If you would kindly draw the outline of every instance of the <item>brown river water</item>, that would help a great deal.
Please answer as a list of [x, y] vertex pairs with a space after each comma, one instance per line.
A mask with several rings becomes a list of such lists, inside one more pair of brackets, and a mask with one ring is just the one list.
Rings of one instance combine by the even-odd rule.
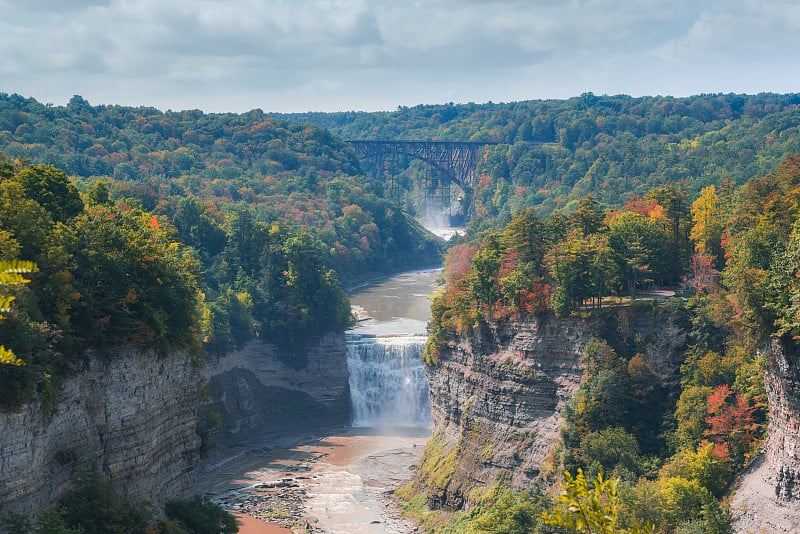
[[[392, 491], [413, 476], [431, 431], [424, 420], [418, 417], [406, 425], [391, 417], [384, 419], [365, 417], [354, 426], [322, 436], [288, 436], [279, 443], [250, 444], [233, 457], [200, 474], [197, 491], [207, 494], [240, 517], [242, 534], [316, 533], [345, 534], [404, 534], [416, 531], [414, 525], [400, 516]], [[362, 319], [348, 335], [348, 339], [390, 338], [394, 344], [408, 336], [422, 340], [430, 313], [428, 297], [435, 289], [440, 269], [405, 273], [358, 288], [351, 296], [351, 302]], [[351, 377], [351, 389], [357, 387]], [[354, 413], [365, 411], [354, 408]]]

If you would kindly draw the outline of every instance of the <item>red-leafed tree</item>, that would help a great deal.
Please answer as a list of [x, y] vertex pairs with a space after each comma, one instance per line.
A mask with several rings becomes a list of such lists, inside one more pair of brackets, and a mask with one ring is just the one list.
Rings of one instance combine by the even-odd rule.
[[710, 293], [718, 283], [720, 273], [715, 267], [715, 259], [712, 255], [702, 252], [697, 252], [692, 255], [690, 266], [690, 277], [689, 281], [694, 288], [697, 294], [706, 293]]
[[444, 272], [445, 280], [448, 285], [452, 284], [458, 279], [462, 278], [468, 271], [470, 267], [472, 258], [478, 250], [477, 246], [464, 244], [459, 244], [450, 248], [445, 259]]
[[736, 465], [742, 465], [745, 461], [753, 443], [757, 437], [759, 428], [754, 417], [755, 408], [748, 398], [738, 393], [735, 396], [728, 385], [720, 385], [707, 398], [707, 416], [705, 420], [708, 426], [704, 434], [709, 440], [715, 444], [714, 454], [719, 458], [730, 460]]

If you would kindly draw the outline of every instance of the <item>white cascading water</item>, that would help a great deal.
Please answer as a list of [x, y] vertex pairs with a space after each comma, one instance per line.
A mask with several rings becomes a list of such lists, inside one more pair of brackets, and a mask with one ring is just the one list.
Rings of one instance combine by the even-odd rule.
[[356, 427], [425, 427], [431, 425], [428, 381], [424, 372], [424, 365], [421, 358], [426, 339], [425, 335], [367, 335], [347, 332], [347, 354], [352, 415], [352, 425]]

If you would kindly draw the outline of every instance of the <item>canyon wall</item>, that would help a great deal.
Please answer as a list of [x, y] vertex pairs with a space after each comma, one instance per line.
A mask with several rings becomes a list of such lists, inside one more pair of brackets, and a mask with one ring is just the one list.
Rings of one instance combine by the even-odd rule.
[[460, 508], [473, 487], [491, 486], [501, 477], [516, 489], [526, 489], [537, 475], [559, 437], [560, 411], [565, 402], [572, 397], [580, 383], [583, 372], [581, 353], [592, 335], [591, 326], [578, 318], [555, 318], [551, 314], [542, 317], [510, 323], [504, 322], [453, 339], [441, 350], [437, 365], [427, 369], [430, 384], [432, 415], [436, 437], [432, 443], [441, 449], [430, 453], [442, 456], [439, 468], [444, 470], [445, 487], [428, 488], [432, 507]]
[[315, 428], [348, 424], [350, 420], [349, 379], [345, 338], [344, 333], [331, 333], [314, 342], [301, 355], [283, 354], [275, 345], [253, 340], [240, 350], [220, 357], [208, 357], [202, 372], [208, 384], [209, 408], [220, 416], [221, 427], [210, 436], [216, 445], [226, 447], [245, 440], [297, 432], [313, 432]]
[[31, 514], [41, 506], [51, 504], [68, 489], [71, 476], [75, 470], [90, 466], [94, 462], [116, 487], [136, 498], [159, 502], [192, 492], [192, 474], [198, 463], [200, 440], [196, 432], [200, 370], [189, 354], [179, 353], [164, 357], [130, 348], [102, 354], [90, 354], [87, 368], [78, 375], [66, 379], [52, 414], [44, 414], [39, 402], [31, 402], [12, 413], [0, 413], [0, 513], [13, 512]]
[[[306, 432], [320, 426], [346, 424], [350, 417], [348, 377], [344, 334], [330, 334], [315, 342], [307, 351], [292, 358], [269, 344], [252, 341], [242, 350], [211, 360], [201, 369], [188, 353], [180, 353], [164, 357], [130, 348], [89, 356], [86, 370], [66, 379], [52, 413], [46, 413], [38, 402], [29, 402], [13, 412], [0, 414], [0, 514], [11, 512], [33, 515], [41, 506], [54, 503], [69, 487], [74, 472], [96, 463], [101, 472], [121, 491], [139, 499], [162, 503], [169, 499], [194, 493], [194, 474], [200, 460], [201, 440], [197, 432], [200, 411], [209, 408], [220, 415], [222, 426], [211, 438], [224, 447], [248, 437]], [[204, 378], [207, 382], [207, 401], [199, 393]]]
[[773, 340], [765, 354], [768, 364], [765, 379], [770, 414], [766, 440], [760, 455], [735, 487], [731, 502], [734, 530], [741, 533], [750, 532], [757, 533], [800, 532], [800, 348], [794, 340]]

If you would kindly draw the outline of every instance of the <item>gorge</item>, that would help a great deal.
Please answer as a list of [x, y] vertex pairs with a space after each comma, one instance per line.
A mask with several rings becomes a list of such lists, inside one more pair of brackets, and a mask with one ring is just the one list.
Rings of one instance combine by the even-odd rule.
[[[430, 408], [427, 382], [421, 358], [426, 322], [430, 314], [427, 297], [434, 289], [440, 270], [406, 272], [359, 288], [350, 298], [360, 319], [355, 328], [325, 347], [326, 351], [312, 351], [308, 356], [308, 373], [303, 379], [278, 379], [280, 364], [266, 352], [246, 351], [224, 364], [227, 370], [218, 376], [219, 362], [209, 374], [211, 405], [238, 406], [246, 413], [267, 412], [273, 420], [255, 419], [247, 433], [240, 433], [241, 427], [227, 428], [223, 421], [222, 434], [235, 431], [235, 444], [210, 457], [199, 476], [198, 487], [229, 508], [285, 527], [309, 524], [310, 532], [359, 532], [380, 534], [412, 532], [414, 527], [400, 518], [387, 494], [411, 475], [430, 433]], [[304, 406], [317, 418], [306, 417], [300, 426], [295, 419], [305, 417], [295, 412], [277, 416], [281, 409], [274, 403], [281, 398], [274, 390], [264, 389], [265, 398], [250, 395], [264, 385], [268, 376], [274, 385], [295, 385], [294, 406]], [[304, 392], [322, 391], [335, 384], [349, 388], [350, 405], [346, 410], [334, 399], [331, 405], [322, 398], [317, 406], [302, 402]], [[226, 387], [214, 388], [217, 378], [235, 372], [237, 380], [224, 380]], [[282, 373], [293, 373], [287, 367]]]
[[[18, 258], [36, 263], [28, 283], [0, 284], [0, 340], [23, 365], [0, 365], [0, 513], [31, 514], [71, 491], [70, 479], [91, 465], [125, 495], [153, 502], [153, 529], [167, 500], [200, 491], [231, 510], [311, 532], [407, 532], [415, 527], [397, 513], [398, 505], [428, 533], [481, 531], [488, 523], [502, 531], [542, 532], [541, 512], [552, 512], [564, 469], [618, 480], [620, 529], [653, 523], [661, 533], [793, 532], [800, 524], [798, 416], [800, 229], [800, 168], [797, 95], [708, 95], [690, 99], [603, 97], [512, 104], [428, 106], [386, 113], [306, 116], [333, 129], [281, 120], [258, 111], [239, 116], [92, 106], [61, 108], [0, 94], [0, 141], [14, 158], [0, 157], [0, 272], [7, 274]], [[449, 242], [443, 270], [407, 271], [437, 264], [444, 248], [417, 221], [437, 175], [418, 161], [400, 161], [401, 174], [385, 182], [366, 175], [348, 143], [337, 134], [442, 139], [452, 136], [491, 141], [477, 160], [469, 232]], [[353, 325], [344, 287], [352, 287], [358, 319]], [[69, 165], [71, 177], [49, 163]]]

